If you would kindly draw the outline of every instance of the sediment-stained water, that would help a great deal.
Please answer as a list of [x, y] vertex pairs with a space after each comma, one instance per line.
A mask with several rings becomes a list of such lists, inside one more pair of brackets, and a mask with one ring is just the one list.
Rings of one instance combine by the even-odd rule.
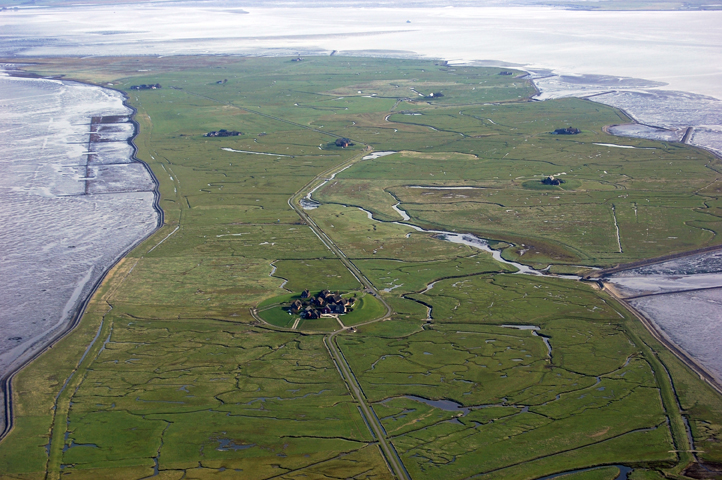
[[655, 323], [660, 330], [675, 343], [692, 356], [716, 378], [718, 382], [722, 383], [722, 348], [720, 348], [720, 339], [722, 339], [722, 288], [715, 289], [651, 296], [628, 300], [632, 305]]
[[3, 137], [3, 154], [0, 158], [0, 259], [0, 377], [41, 347], [70, 321], [80, 304], [106, 269], [126, 250], [155, 229], [159, 215], [154, 208], [154, 182], [144, 165], [131, 160], [133, 150], [128, 141], [135, 130], [129, 118], [132, 111], [124, 105], [122, 94], [111, 90], [72, 82], [10, 77], [3, 73], [0, 77], [0, 131]]
[[593, 101], [622, 109], [630, 115], [637, 123], [614, 125], [609, 128], [610, 134], [655, 140], [679, 142], [683, 141], [709, 150], [722, 156], [722, 101], [714, 97], [678, 91], [658, 89], [665, 84], [641, 79], [608, 77], [597, 75], [554, 75], [547, 72], [532, 72], [530, 76], [541, 91], [537, 98], [541, 100], [565, 97], [586, 97]]
[[688, 256], [653, 265], [622, 271], [607, 278], [627, 299], [630, 304], [654, 322], [660, 331], [692, 356], [722, 383], [722, 349], [719, 344], [722, 337], [722, 252], [717, 251]]
[[[147, 55], [204, 54], [325, 55], [329, 54], [398, 57], [439, 57], [454, 63], [526, 68], [542, 92], [538, 99], [579, 96], [627, 110], [640, 124], [611, 126], [611, 134], [667, 141], [686, 141], [722, 154], [722, 74], [720, 70], [722, 31], [718, 27], [722, 12], [581, 12], [542, 8], [358, 8], [340, 17], [336, 8], [232, 8], [190, 3], [184, 5], [68, 6], [49, 9], [24, 8], [3, 13], [4, 36], [0, 48], [4, 56], [63, 55]], [[0, 272], [4, 279], [0, 300], [0, 375], [28, 345], [39, 345], [53, 330], [63, 324], [100, 274], [125, 248], [151, 231], [157, 218], [152, 208], [152, 181], [140, 164], [130, 162], [132, 148], [122, 140], [132, 133], [132, 125], [122, 121], [91, 125], [92, 116], [128, 115], [118, 95], [107, 90], [57, 81], [0, 78], [0, 129], [7, 139], [5, 156], [0, 160], [0, 226]], [[722, 306], [713, 290], [643, 297], [631, 301], [677, 343], [719, 375], [722, 371], [722, 359], [713, 355], [719, 344]], [[616, 277], [628, 295], [713, 286], [721, 270], [704, 269], [663, 272], [639, 271]], [[447, 240], [489, 249], [484, 239], [448, 232], [439, 232]], [[302, 201], [305, 209], [319, 206], [308, 197]], [[714, 259], [704, 258], [700, 264], [715, 265]], [[624, 144], [623, 139], [610, 139], [609, 144]], [[91, 129], [97, 141], [89, 144]]]

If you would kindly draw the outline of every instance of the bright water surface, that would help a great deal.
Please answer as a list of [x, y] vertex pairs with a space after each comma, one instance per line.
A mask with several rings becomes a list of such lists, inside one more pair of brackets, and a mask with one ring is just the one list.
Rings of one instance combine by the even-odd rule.
[[547, 7], [425, 8], [303, 8], [305, 2], [298, 2], [299, 8], [231, 7], [227, 4], [204, 2], [177, 2], [169, 6], [161, 3], [41, 8], [28, 8], [0, 13], [0, 29], [3, 33], [0, 50], [4, 56], [83, 55], [294, 54], [328, 54], [334, 49], [340, 54], [437, 57], [456, 62], [494, 60], [553, 70], [564, 75], [590, 74], [641, 78], [668, 85], [666, 88], [722, 98], [722, 11], [616, 11], [602, 12], [565, 10]]
[[[610, 129], [615, 134], [679, 142], [688, 126], [694, 127], [691, 143], [722, 153], [722, 142], [722, 12], [591, 12], [541, 8], [350, 8], [340, 14], [337, 8], [241, 8], [177, 2], [171, 6], [160, 4], [28, 8], [0, 13], [0, 56], [81, 55], [172, 55], [203, 54], [326, 55], [336, 49], [339, 55], [365, 55], [399, 57], [438, 57], [457, 63], [524, 67], [542, 90], [540, 99], [577, 95], [622, 108], [644, 125], [620, 125]], [[121, 142], [104, 145], [96, 160], [110, 165], [82, 169], [89, 116], [125, 112], [117, 95], [95, 88], [51, 81], [0, 78], [0, 128], [10, 142], [0, 163], [0, 208], [3, 288], [0, 294], [0, 372], [22, 349], [62, 322], [98, 275], [126, 247], [152, 230], [155, 220], [147, 176], [135, 165], [123, 167], [111, 164], [127, 162], [130, 152]], [[681, 345], [720, 373], [722, 362], [706, 355], [720, 345], [710, 334], [722, 321], [714, 291], [677, 296], [641, 297], [636, 304]], [[717, 271], [693, 279], [695, 272], [662, 277], [639, 271], [638, 287], [673, 288], [677, 277], [687, 284], [706, 284]], [[444, 231], [444, 238], [488, 249], [485, 240]], [[87, 183], [90, 195], [78, 195]], [[691, 323], [669, 312], [695, 319]], [[118, 125], [118, 136], [127, 131]], [[85, 173], [95, 178], [86, 183]]]
[[691, 355], [722, 383], [722, 267], [722, 252], [711, 252], [681, 258], [658, 264], [620, 272], [609, 277], [608, 281], [612, 282], [636, 309], [652, 320], [667, 337]]

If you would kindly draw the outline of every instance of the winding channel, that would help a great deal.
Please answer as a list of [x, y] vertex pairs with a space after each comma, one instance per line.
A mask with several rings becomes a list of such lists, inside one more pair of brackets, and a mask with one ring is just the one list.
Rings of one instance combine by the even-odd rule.
[[[365, 212], [369, 219], [382, 223], [389, 223], [411, 228], [418, 232], [432, 234], [437, 238], [444, 241], [466, 245], [490, 253], [496, 261], [517, 268], [515, 274], [520, 274], [536, 276], [546, 276], [576, 280], [580, 280], [584, 277], [576, 275], [562, 274], [552, 274], [548, 272], [535, 269], [520, 263], [504, 259], [501, 250], [492, 249], [488, 240], [469, 233], [461, 233], [439, 230], [428, 230], [410, 223], [411, 218], [406, 211], [399, 207], [400, 202], [391, 207], [402, 217], [402, 221], [385, 221], [374, 217], [373, 213], [361, 207], [353, 207]], [[323, 203], [311, 197], [315, 192], [334, 179], [336, 175], [349, 168], [354, 164], [349, 164], [335, 172], [311, 190], [299, 201], [303, 210], [312, 210], [317, 208]], [[387, 152], [377, 152], [363, 156], [360, 160], [371, 160], [398, 152]], [[468, 189], [475, 188], [466, 186], [458, 187], [426, 187], [418, 185], [412, 185], [407, 188], [452, 189]]]
[[[373, 285], [343, 252], [313, 220], [305, 211], [317, 207], [320, 203], [312, 199], [312, 194], [331, 180], [339, 173], [352, 166], [359, 160], [368, 160], [396, 152], [377, 152], [366, 156], [359, 155], [317, 177], [298, 191], [288, 202], [330, 251], [339, 258], [346, 267], [359, 281], [369, 293], [374, 295], [386, 308], [386, 313], [382, 317], [360, 324], [365, 325], [390, 318], [393, 311]], [[377, 441], [392, 472], [398, 477], [404, 479], [410, 478], [399, 456], [372, 408], [367, 401], [360, 385], [337, 343], [336, 336], [351, 327], [344, 327], [324, 337], [324, 342], [337, 368], [349, 390], [359, 403], [359, 408], [366, 423]], [[158, 214], [158, 223], [152, 231], [122, 252], [95, 283], [91, 291], [75, 312], [73, 319], [44, 349], [39, 351], [11, 373], [2, 378], [4, 387], [6, 425], [0, 437], [4, 436], [12, 427], [11, 382], [16, 372], [74, 329], [93, 295], [111, 269], [128, 252], [157, 231], [164, 223], [163, 212], [158, 205], [158, 182], [150, 169], [146, 164], [135, 157], [136, 150], [134, 139], [138, 132], [138, 123], [133, 119], [133, 136], [127, 140], [133, 149], [132, 161], [141, 163], [153, 179], [154, 208]], [[469, 246], [490, 253], [497, 262], [512, 266], [518, 270], [513, 273], [536, 276], [546, 276], [578, 280], [582, 278], [575, 275], [555, 275], [504, 259], [500, 250], [491, 249], [488, 240], [473, 235], [439, 230], [426, 230], [410, 223], [411, 217], [397, 204], [392, 207], [401, 217], [402, 221], [386, 222], [404, 226], [423, 233], [433, 234], [438, 239]], [[543, 479], [551, 479], [567, 474], [591, 470], [591, 468], [555, 474]], [[83, 359], [99, 337], [100, 330], [84, 355]], [[619, 468], [625, 478], [629, 469], [620, 465]], [[253, 317], [265, 323], [256, 313], [252, 311]], [[176, 232], [177, 228], [161, 241], [158, 245]], [[549, 350], [551, 356], [551, 345], [542, 337]], [[136, 113], [135, 109], [127, 105], [125, 97], [124, 104]], [[372, 219], [373, 213], [364, 210]], [[428, 286], [427, 290], [433, 287], [433, 283]]]
[[[312, 198], [312, 194], [333, 179], [340, 172], [349, 168], [358, 160], [370, 160], [372, 156], [368, 155], [363, 157], [358, 156], [322, 175], [318, 176], [293, 196], [288, 203], [306, 222], [327, 247], [337, 255], [355, 277], [387, 307], [387, 313], [382, 317], [365, 323], [364, 325], [384, 320], [390, 317], [392, 310], [371, 283], [307, 214], [305, 210], [313, 210], [322, 204]], [[410, 478], [400, 458], [380, 421], [367, 400], [359, 383], [337, 344], [335, 337], [347, 328], [343, 328], [325, 337], [324, 341], [340, 373], [353, 395], [359, 402], [362, 416], [374, 435], [378, 440], [390, 469], [401, 478]], [[408, 227], [420, 232], [433, 234], [441, 240], [464, 244], [491, 253], [494, 259], [517, 269], [514, 274], [537, 276], [546, 276], [576, 280], [590, 279], [574, 275], [555, 275], [504, 259], [499, 250], [490, 249], [489, 241], [470, 234], [424, 229], [409, 223], [410, 217], [397, 203], [392, 208], [402, 217], [402, 221], [386, 222]], [[660, 371], [655, 371], [662, 395], [663, 407], [669, 416], [670, 428], [673, 437], [680, 450], [680, 461], [677, 468], [693, 459], [689, 428], [685, 421], [669, 375], [662, 375]], [[599, 469], [602, 465], [588, 468], [561, 472], [543, 478], [549, 480], [570, 474]], [[648, 346], [642, 342], [645, 346], [645, 355], [652, 365], [659, 364], [659, 370], [667, 370], [649, 350]], [[552, 353], [548, 339], [538, 334], [534, 326], [521, 326], [506, 325], [513, 328], [529, 328], [545, 342], [550, 358]], [[621, 479], [626, 478], [631, 469], [622, 465], [611, 465], [619, 469]], [[646, 328], [659, 340], [658, 334], [640, 317]], [[369, 218], [380, 222], [384, 222], [374, 218], [372, 212], [362, 209]], [[621, 301], [634, 315], [639, 314], [625, 302]], [[426, 304], [429, 320], [431, 316], [431, 306]], [[427, 286], [425, 292], [434, 287], [433, 282]], [[684, 360], [673, 347], [671, 351]], [[253, 316], [265, 323], [258, 315]], [[429, 401], [419, 397], [419, 401]]]

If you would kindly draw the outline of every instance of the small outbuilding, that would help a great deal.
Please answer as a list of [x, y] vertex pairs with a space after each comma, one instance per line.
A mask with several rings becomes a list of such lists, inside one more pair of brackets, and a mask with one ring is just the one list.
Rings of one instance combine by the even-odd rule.
[[346, 309], [345, 305], [339, 304], [331, 304], [329, 305], [330, 313], [335, 314], [344, 314], [346, 313]]
[[290, 311], [295, 314], [299, 313], [302, 309], [303, 308], [303, 304], [300, 300], [296, 299], [291, 305], [290, 307]]

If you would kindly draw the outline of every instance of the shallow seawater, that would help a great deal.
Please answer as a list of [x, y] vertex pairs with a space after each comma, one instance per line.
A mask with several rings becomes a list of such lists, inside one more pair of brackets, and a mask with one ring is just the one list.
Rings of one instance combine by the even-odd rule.
[[[141, 163], [131, 163], [132, 147], [126, 142], [133, 132], [133, 126], [128, 120], [131, 110], [123, 105], [123, 96], [118, 92], [78, 83], [39, 79], [13, 78], [3, 74], [0, 78], [0, 121], [4, 150], [0, 162], [0, 276], [0, 374], [6, 373], [18, 356], [34, 351], [65, 324], [102, 274], [129, 247], [154, 230], [158, 217], [153, 207], [153, 181]], [[119, 123], [95, 126], [96, 142], [90, 142], [92, 117], [115, 115], [125, 118]]]
[[530, 76], [542, 93], [535, 98], [542, 100], [575, 96], [588, 98], [593, 101], [622, 109], [639, 123], [614, 125], [609, 128], [609, 132], [615, 135], [655, 140], [681, 142], [689, 126], [693, 128], [688, 143], [705, 148], [722, 156], [722, 100], [709, 96], [678, 91], [660, 90], [661, 83], [635, 78], [619, 78], [596, 75], [582, 75], [576, 76], [554, 75], [547, 72], [532, 72]]
[[73, 55], [201, 55], [205, 54], [286, 55], [330, 54], [334, 50], [340, 55], [441, 58], [457, 64], [495, 60], [533, 68], [545, 68], [568, 77], [581, 74], [595, 74], [610, 89], [630, 86], [629, 80], [618, 81], [616, 77], [646, 78], [644, 86], [666, 84], [668, 89], [695, 92], [722, 98], [722, 72], [718, 67], [722, 62], [722, 11], [577, 11], [546, 7], [452, 7], [453, 1], [442, 7], [424, 7], [419, 3], [412, 8], [373, 6], [364, 1], [345, 2], [342, 16], [338, 4], [326, 0], [314, 2], [288, 2], [274, 8], [257, 1], [236, 6], [191, 1], [166, 5], [161, 3], [98, 5], [66, 5], [50, 8], [25, 8], [3, 13], [3, 37], [0, 41], [0, 51], [5, 57]]
[[619, 272], [606, 279], [612, 283], [626, 296], [639, 298], [629, 298], [628, 302], [653, 321], [662, 332], [697, 360], [720, 381], [722, 381], [722, 349], [720, 345], [722, 337], [722, 252], [717, 251], [692, 255], [657, 264]]
[[722, 339], [722, 288], [706, 290], [651, 296], [628, 300], [634, 307], [653, 320], [656, 325], [675, 343], [689, 353], [711, 373], [718, 381], [722, 383], [722, 348], [720, 348], [720, 339]]

